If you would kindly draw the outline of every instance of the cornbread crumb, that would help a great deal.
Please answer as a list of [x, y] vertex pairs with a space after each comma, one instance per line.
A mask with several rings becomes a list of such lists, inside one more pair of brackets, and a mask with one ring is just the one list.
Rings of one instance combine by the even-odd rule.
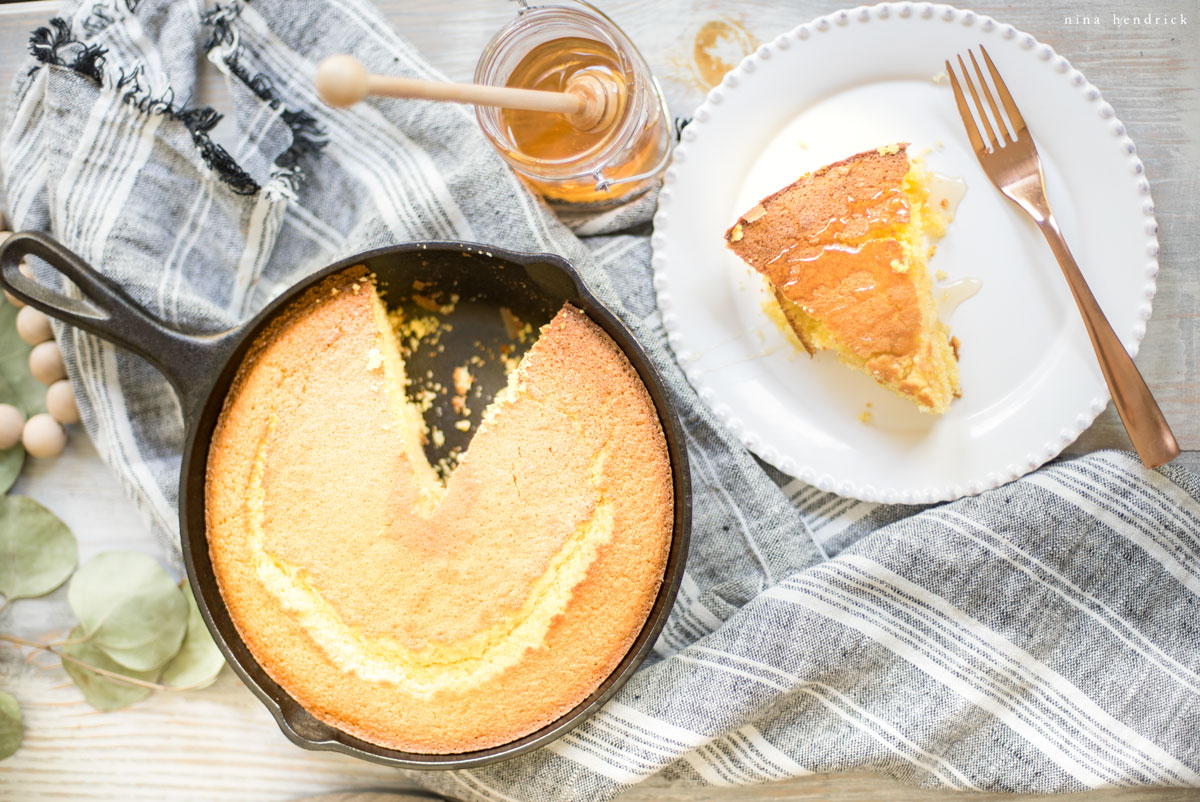
[[435, 447], [440, 448], [444, 445], [445, 441], [444, 433], [438, 427], [431, 427], [430, 431], [430, 435], [432, 442]]
[[454, 425], [457, 430], [465, 432], [471, 428], [471, 422], [468, 420], [457, 420]]
[[533, 326], [529, 323], [523, 321], [510, 310], [506, 307], [500, 307], [500, 315], [509, 339], [523, 344], [528, 341], [533, 334]]
[[455, 309], [460, 296], [457, 294], [452, 294], [448, 302], [444, 304], [440, 303], [433, 298], [425, 295], [414, 293], [411, 297], [414, 304], [427, 311], [445, 315], [451, 314]]
[[460, 395], [465, 395], [470, 389], [475, 379], [467, 367], [463, 365], [454, 368], [452, 373], [455, 392]]
[[897, 154], [900, 150], [900, 144], [895, 143], [883, 146], [877, 148], [877, 153], [882, 156]]
[[[389, 318], [396, 331], [404, 337], [418, 341], [437, 331], [440, 324], [437, 318], [432, 316], [406, 317], [400, 309], [389, 313]], [[411, 348], [415, 350], [415, 345]]]
[[414, 394], [413, 399], [416, 403], [419, 409], [423, 412], [428, 411], [437, 397], [436, 393], [428, 388], [423, 388], [418, 393]]
[[936, 279], [939, 281], [944, 281], [949, 276], [945, 270], [940, 269], [936, 271]]

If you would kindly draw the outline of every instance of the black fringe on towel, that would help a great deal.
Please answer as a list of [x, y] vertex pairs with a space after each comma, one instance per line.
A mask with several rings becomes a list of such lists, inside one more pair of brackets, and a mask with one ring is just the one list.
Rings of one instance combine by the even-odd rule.
[[45, 64], [67, 67], [93, 80], [97, 83], [102, 83], [102, 71], [106, 49], [98, 45], [86, 46], [72, 37], [69, 22], [57, 17], [50, 20], [49, 27], [40, 27], [33, 32], [29, 41], [29, 49], [34, 58]]
[[223, 147], [212, 141], [209, 133], [222, 118], [221, 114], [211, 107], [191, 107], [176, 101], [173, 89], [169, 88], [157, 97], [141, 87], [139, 79], [143, 69], [141, 64], [127, 74], [123, 69], [115, 85], [118, 90], [124, 89], [123, 100], [143, 113], [164, 115], [183, 124], [188, 130], [197, 149], [206, 165], [216, 173], [238, 195], [251, 195], [257, 193], [261, 187], [233, 158]]
[[212, 10], [202, 13], [200, 19], [201, 25], [210, 27], [210, 36], [204, 46], [205, 50], [209, 51], [218, 46], [232, 44], [235, 37], [231, 22], [241, 14], [241, 5], [235, 1], [226, 5], [216, 4]]
[[[223, 60], [230, 72], [261, 100], [280, 112], [280, 117], [292, 133], [292, 145], [276, 159], [276, 164], [293, 184], [303, 179], [303, 170], [300, 164], [302, 158], [315, 155], [328, 144], [328, 138], [314, 117], [306, 111], [287, 108], [269, 77], [261, 73], [252, 74], [241, 61], [242, 47], [236, 46]], [[206, 50], [235, 44], [236, 35], [231, 23], [240, 14], [241, 4], [234, 3], [229, 5], [216, 7], [202, 16], [201, 22], [211, 28], [211, 34], [205, 46]]]
[[[171, 88], [156, 97], [142, 88], [139, 79], [143, 68], [139, 65], [130, 72], [120, 68], [116, 88], [124, 91], [123, 100], [146, 114], [164, 114], [187, 128], [202, 159], [236, 194], [249, 195], [257, 193], [262, 188], [222, 146], [212, 141], [210, 133], [223, 116], [211, 107], [189, 107], [186, 102], [178, 103]], [[292, 145], [275, 160], [279, 173], [294, 186], [303, 179], [302, 159], [317, 154], [329, 141], [314, 117], [306, 111], [286, 107], [267, 75], [252, 75], [240, 61], [240, 46], [224, 59], [226, 65], [255, 95], [275, 109], [281, 110], [280, 117], [292, 132]], [[33, 32], [29, 44], [31, 55], [41, 63], [67, 67], [99, 84], [103, 83], [106, 49], [99, 45], [85, 45], [72, 36], [70, 21], [57, 17]], [[212, 29], [205, 49], [234, 43], [235, 33], [231, 24], [240, 12], [240, 3], [216, 7], [202, 16], [201, 22]], [[83, 26], [93, 36], [115, 21], [105, 8], [96, 6]], [[139, 0], [123, 0], [128, 13], [134, 13]]]
[[[118, 90], [124, 89], [123, 100], [144, 113], [165, 115], [180, 122], [187, 128], [202, 159], [236, 194], [249, 195], [259, 192], [259, 184], [238, 165], [225, 149], [211, 140], [209, 133], [222, 117], [212, 107], [186, 108], [186, 104], [177, 104], [172, 88], [157, 97], [142, 89], [138, 78], [143, 68], [139, 65], [128, 73], [120, 68], [116, 86]], [[70, 22], [57, 17], [50, 20], [49, 26], [36, 29], [31, 36], [29, 46], [32, 56], [41, 63], [67, 67], [99, 84], [103, 84], [103, 71], [106, 49], [98, 45], [85, 45], [72, 36]], [[94, 21], [98, 31], [113, 20], [105, 15]], [[124, 0], [131, 13], [136, 6], [137, 0]]]
[[176, 112], [173, 116], [187, 127], [191, 134], [194, 142], [206, 163], [220, 174], [222, 178], [237, 194], [248, 195], [257, 193], [260, 188], [259, 184], [239, 166], [230, 154], [222, 147], [211, 140], [208, 134], [223, 116], [210, 107], [186, 109]]

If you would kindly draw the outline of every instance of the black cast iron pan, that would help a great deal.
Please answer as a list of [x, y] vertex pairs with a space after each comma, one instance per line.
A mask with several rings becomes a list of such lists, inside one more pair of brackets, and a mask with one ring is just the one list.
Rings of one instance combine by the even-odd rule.
[[[246, 324], [217, 334], [192, 335], [173, 330], [147, 313], [116, 284], [50, 237], [39, 233], [18, 233], [0, 246], [0, 285], [30, 306], [128, 349], [153, 363], [168, 379], [178, 395], [187, 431], [181, 469], [179, 512], [184, 563], [201, 615], [232, 668], [273, 714], [286, 736], [299, 746], [342, 752], [383, 764], [412, 769], [452, 769], [474, 767], [516, 756], [556, 739], [588, 717], [618, 690], [650, 651], [667, 618], [681, 582], [690, 531], [690, 486], [685, 443], [678, 419], [667, 400], [662, 380], [629, 330], [588, 291], [572, 266], [557, 255], [517, 253], [487, 246], [456, 242], [406, 243], [362, 253], [322, 269], [289, 288]], [[205, 526], [205, 476], [210, 440], [228, 389], [245, 354], [259, 332], [291, 302], [327, 276], [361, 263], [375, 274], [390, 306], [411, 302], [415, 280], [422, 294], [444, 301], [457, 294], [451, 329], [437, 348], [422, 349], [410, 356], [411, 376], [445, 375], [472, 354], [510, 343], [497, 308], [504, 306], [536, 330], [569, 301], [586, 312], [624, 351], [649, 391], [663, 427], [673, 471], [674, 529], [664, 580], [647, 620], [626, 657], [594, 693], [561, 719], [521, 739], [490, 749], [450, 755], [425, 755], [386, 749], [351, 736], [312, 717], [262, 671], [236, 632], [217, 588], [207, 546]], [[75, 284], [82, 299], [49, 288], [21, 274], [18, 265], [26, 255], [38, 256]], [[504, 383], [504, 370], [494, 359], [478, 372], [484, 402], [474, 404], [476, 416]], [[447, 437], [441, 452], [430, 446], [431, 463], [468, 439], [451, 425], [439, 425]], [[451, 422], [451, 412], [435, 407], [433, 425]]]

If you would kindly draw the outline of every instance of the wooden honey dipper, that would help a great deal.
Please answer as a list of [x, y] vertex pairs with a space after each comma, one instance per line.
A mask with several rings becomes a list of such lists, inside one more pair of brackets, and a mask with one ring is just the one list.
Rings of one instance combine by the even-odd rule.
[[331, 106], [348, 107], [370, 95], [431, 100], [510, 108], [563, 114], [574, 128], [586, 132], [602, 130], [613, 123], [618, 111], [619, 89], [612, 80], [590, 73], [580, 73], [570, 77], [565, 93], [464, 83], [446, 82], [370, 74], [361, 62], [346, 53], [327, 57], [318, 67], [314, 83], [322, 98]]

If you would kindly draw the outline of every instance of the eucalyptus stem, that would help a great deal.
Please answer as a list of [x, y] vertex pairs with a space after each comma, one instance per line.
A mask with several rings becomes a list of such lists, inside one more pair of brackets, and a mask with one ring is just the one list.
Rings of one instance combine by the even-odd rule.
[[181, 691], [188, 690], [195, 686], [172, 687], [131, 677], [92, 665], [86, 662], [57, 650], [54, 645], [32, 641], [6, 634], [0, 634], [0, 640], [6, 641], [19, 645], [48, 652], [57, 656], [62, 660], [71, 662], [85, 669], [118, 682], [159, 691]]
[[51, 641], [46, 644], [48, 647], [59, 648], [65, 646], [73, 645], [90, 641], [91, 635], [75, 638], [67, 638], [60, 640]]
[[2, 613], [8, 606], [11, 600], [11, 599], [5, 596], [1, 602], [0, 600], [0, 613]]

